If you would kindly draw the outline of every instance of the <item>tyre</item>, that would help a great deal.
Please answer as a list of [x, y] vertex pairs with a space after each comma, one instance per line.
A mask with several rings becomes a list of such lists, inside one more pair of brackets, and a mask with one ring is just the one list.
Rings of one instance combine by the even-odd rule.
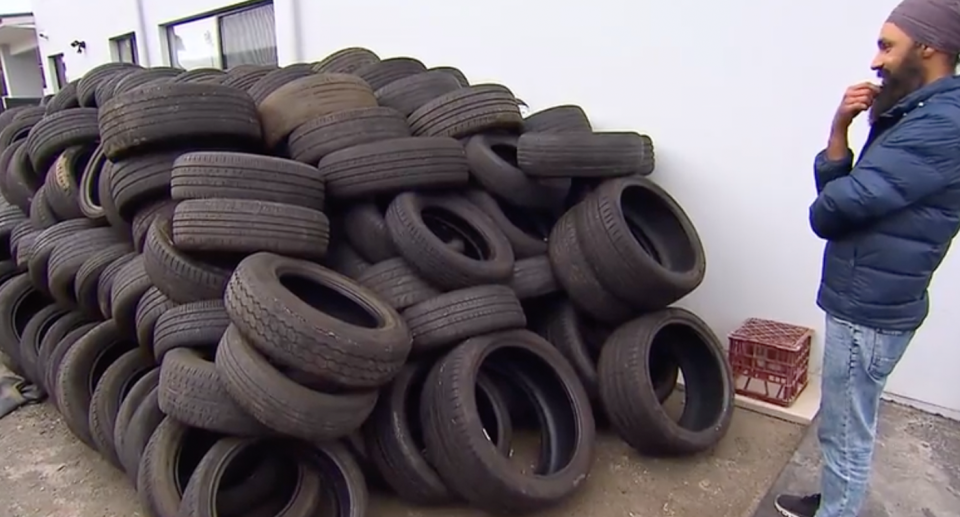
[[414, 135], [419, 136], [441, 136], [459, 138], [489, 130], [517, 130], [522, 126], [523, 120], [519, 110], [518, 102], [508, 88], [495, 84], [485, 84], [460, 88], [437, 98], [425, 104], [409, 115], [408, 122]]
[[552, 266], [547, 255], [528, 258], [516, 261], [513, 274], [509, 286], [520, 301], [549, 296], [562, 291], [553, 272]]
[[300, 162], [315, 165], [323, 158], [331, 153], [357, 145], [410, 136], [410, 130], [404, 115], [389, 107], [365, 107], [341, 111], [315, 118], [296, 128], [289, 137], [288, 144], [291, 157]]
[[359, 77], [369, 84], [374, 91], [400, 79], [425, 72], [427, 67], [417, 59], [406, 57], [396, 57], [369, 63], [351, 72]]
[[466, 193], [467, 199], [492, 219], [496, 225], [508, 239], [514, 251], [515, 257], [519, 259], [541, 256], [547, 253], [548, 249], [547, 241], [550, 233], [556, 222], [557, 218], [548, 212], [532, 209], [525, 209], [507, 202], [499, 201], [492, 196], [481, 190], [471, 190]]
[[97, 450], [89, 425], [89, 414], [91, 401], [95, 387], [109, 366], [125, 353], [136, 348], [136, 341], [125, 338], [113, 321], [107, 321], [99, 324], [81, 337], [64, 355], [56, 375], [56, 387], [57, 405], [70, 431], [89, 447]]
[[97, 304], [102, 317], [108, 319], [112, 317], [112, 301], [111, 297], [114, 280], [116, 276], [128, 263], [136, 259], [141, 255], [131, 252], [129, 252], [115, 259], [111, 262], [103, 269], [98, 278], [96, 288]]
[[274, 149], [288, 137], [293, 130], [314, 118], [345, 110], [378, 106], [372, 88], [365, 82], [356, 76], [343, 74], [313, 74], [284, 84], [265, 97], [259, 104], [258, 108], [263, 127], [263, 137], [268, 149]]
[[392, 108], [406, 117], [431, 100], [461, 88], [461, 84], [455, 76], [442, 71], [426, 71], [401, 78], [388, 83], [374, 91], [380, 105]]
[[167, 83], [149, 85], [114, 97], [101, 108], [99, 115], [99, 129], [105, 154], [112, 160], [121, 158], [134, 150], [187, 143], [195, 146], [204, 143], [212, 145], [255, 145], [261, 138], [260, 123], [255, 106], [247, 93], [225, 86], [214, 84]]
[[152, 357], [155, 355], [153, 345], [154, 328], [159, 318], [167, 311], [176, 307], [176, 303], [169, 299], [157, 287], [150, 287], [138, 301], [135, 312], [135, 330], [137, 340], [142, 350]]
[[167, 416], [155, 429], [145, 447], [140, 458], [137, 480], [138, 493], [141, 504], [149, 515], [160, 517], [172, 517], [178, 515], [182, 492], [184, 488], [183, 480], [188, 480], [204, 456], [222, 436], [202, 430], [190, 428]]
[[[49, 290], [53, 299], [62, 306], [71, 309], [80, 307], [76, 289], [78, 273], [85, 263], [100, 251], [119, 245], [123, 246], [122, 240], [109, 228], [97, 228], [78, 231], [74, 234], [56, 240], [49, 255], [47, 266], [47, 279]], [[90, 303], [88, 298], [84, 303]]]
[[421, 278], [404, 259], [397, 257], [375, 264], [365, 269], [357, 278], [357, 282], [374, 292], [396, 310], [403, 310], [409, 307], [441, 295], [441, 292]]
[[98, 145], [89, 159], [80, 179], [79, 193], [77, 203], [84, 216], [96, 220], [100, 220], [106, 217], [103, 211], [103, 206], [100, 199], [100, 176], [107, 161], [107, 157], [103, 152], [103, 146]]
[[403, 311], [402, 316], [409, 326], [413, 339], [413, 353], [418, 354], [438, 351], [472, 337], [504, 330], [524, 328], [527, 322], [522, 307], [513, 290], [506, 286], [494, 285], [474, 287], [447, 292], [409, 307]]
[[331, 153], [323, 158], [317, 166], [327, 183], [328, 194], [332, 197], [342, 199], [353, 199], [410, 190], [456, 188], [466, 185], [469, 179], [469, 170], [463, 148], [457, 141], [449, 138], [419, 138], [409, 137], [362, 144]]
[[231, 397], [223, 385], [213, 361], [218, 340], [203, 348], [179, 348], [168, 351], [164, 356], [159, 385], [158, 400], [161, 410], [166, 414], [189, 426], [236, 436], [262, 436], [270, 434], [269, 429], [245, 412]]
[[83, 172], [96, 149], [90, 146], [74, 146], [66, 149], [58, 156], [49, 170], [45, 179], [45, 191], [48, 205], [59, 220], [66, 220], [86, 217], [81, 209], [79, 203], [80, 196], [79, 187]]
[[135, 339], [136, 333], [136, 310], [140, 300], [152, 285], [149, 278], [145, 273], [142, 254], [131, 260], [119, 269], [112, 280], [110, 295], [110, 306], [112, 320], [120, 331], [125, 335]]
[[59, 410], [57, 377], [64, 357], [77, 342], [99, 324], [94, 322], [89, 322], [80, 325], [64, 334], [63, 338], [57, 342], [50, 353], [48, 361], [44, 361], [45, 366], [44, 379], [43, 383], [49, 396], [49, 398]]
[[201, 349], [208, 348], [212, 349], [216, 347], [230, 322], [222, 299], [216, 299], [189, 303], [175, 307], [164, 312], [158, 320], [154, 328], [153, 345], [154, 354], [158, 363], [162, 361], [165, 354], [173, 349], [180, 348]]
[[233, 269], [203, 262], [178, 249], [173, 242], [172, 217], [161, 215], [154, 220], [147, 233], [143, 255], [144, 269], [151, 282], [170, 299], [178, 303], [182, 303], [221, 298]]
[[[512, 275], [514, 264], [514, 253], [509, 241], [490, 218], [474, 205], [465, 199], [453, 196], [440, 197], [423, 195], [415, 193], [405, 193], [396, 197], [387, 211], [386, 220], [393, 242], [400, 254], [426, 280], [445, 290], [488, 284], [507, 283]], [[467, 247], [462, 253], [446, 245], [453, 239], [460, 239]]]
[[118, 468], [122, 468], [114, 441], [114, 432], [119, 411], [124, 399], [138, 380], [156, 367], [152, 356], [141, 349], [135, 349], [126, 352], [108, 366], [97, 383], [90, 400], [88, 424], [95, 447], [109, 462]]
[[586, 258], [578, 237], [575, 219], [582, 207], [578, 205], [563, 215], [551, 232], [548, 242], [548, 255], [556, 278], [577, 308], [597, 320], [611, 324], [617, 324], [629, 320], [634, 314], [634, 310], [628, 305], [611, 294], [599, 281], [596, 274]]
[[396, 249], [393, 243], [384, 217], [387, 205], [371, 202], [356, 204], [347, 209], [343, 217], [343, 227], [346, 238], [351, 246], [367, 261], [374, 263], [385, 261], [398, 256]]
[[243, 153], [221, 152], [197, 152], [180, 155], [173, 165], [170, 182], [170, 196], [176, 200], [223, 198], [254, 200], [294, 205], [317, 210], [323, 210], [325, 193], [323, 178], [318, 175], [316, 168], [291, 160]]
[[333, 53], [314, 65], [313, 69], [319, 73], [351, 73], [365, 66], [380, 62], [379, 56], [371, 50], [360, 47], [345, 48]]
[[325, 268], [308, 262], [266, 253], [257, 253], [241, 262], [228, 284], [225, 297], [226, 310], [241, 333], [261, 352], [280, 364], [304, 373], [318, 380], [349, 388], [375, 388], [388, 382], [401, 368], [410, 350], [410, 332], [400, 315], [372, 292], [349, 279]]
[[585, 257], [595, 271], [597, 280], [612, 294], [640, 311], [658, 310], [675, 302], [698, 287], [704, 278], [706, 267], [704, 250], [695, 227], [677, 202], [659, 186], [643, 177], [619, 179], [605, 182], [582, 203], [574, 219], [578, 238]]
[[[434, 366], [421, 403], [421, 414], [428, 457], [449, 487], [473, 505], [490, 513], [513, 514], [535, 511], [556, 505], [583, 486], [592, 463], [595, 438], [595, 425], [590, 403], [576, 374], [559, 352], [543, 339], [528, 331], [511, 331], [471, 339], [458, 346]], [[555, 433], [564, 433], [563, 446], [552, 450], [535, 476], [523, 473], [503, 461], [502, 454], [492, 447], [480, 422], [476, 401], [466, 399], [464, 394], [473, 393], [478, 371], [485, 366], [503, 373], [501, 377], [522, 388], [533, 404], [550, 404], [537, 410], [544, 439], [554, 443], [559, 436], [547, 437]]]
[[562, 105], [545, 109], [529, 115], [524, 119], [523, 128], [524, 133], [543, 133], [592, 132], [592, 126], [585, 112], [580, 106], [572, 105]]
[[520, 169], [526, 174], [536, 177], [566, 177], [607, 178], [636, 175], [648, 175], [654, 170], [654, 154], [652, 141], [648, 136], [630, 132], [585, 133], [575, 132], [551, 133], [529, 132], [521, 135], [517, 142], [517, 159]]
[[[433, 361], [424, 360], [404, 366], [403, 370], [383, 392], [371, 417], [364, 425], [363, 432], [365, 449], [380, 475], [399, 497], [416, 504], [431, 505], [451, 503], [456, 499], [423, 454], [424, 447], [420, 422], [420, 400], [427, 375], [433, 365]], [[490, 377], [480, 373], [476, 386], [477, 394], [478, 414], [485, 429], [502, 454], [509, 455], [512, 435], [512, 426], [508, 409], [498, 386]]]
[[[124, 451], [126, 447], [126, 438], [134, 423], [134, 416], [140, 406], [147, 400], [151, 393], [154, 393], [154, 402], [156, 398], [155, 389], [158, 384], [160, 372], [159, 368], [154, 367], [139, 377], [136, 381], [132, 382], [118, 409], [114, 425], [112, 443], [121, 467], [128, 475], [128, 479], [130, 473], [124, 460]], [[136, 489], [136, 469], [133, 469], [132, 481]]]
[[266, 426], [279, 433], [316, 443], [345, 437], [360, 427], [374, 409], [378, 395], [377, 391], [356, 391], [333, 395], [313, 390], [291, 380], [273, 366], [242, 337], [237, 327], [231, 326], [226, 331], [217, 349], [215, 363], [220, 379], [230, 395], [244, 411]]
[[268, 96], [274, 91], [284, 85], [294, 80], [313, 75], [313, 71], [308, 67], [304, 68], [285, 67], [268, 73], [260, 79], [248, 89], [248, 93], [253, 100], [258, 105]]
[[[732, 376], [722, 344], [705, 322], [690, 312], [679, 308], [671, 308], [644, 315], [620, 327], [610, 336], [600, 355], [598, 374], [600, 393], [604, 408], [613, 428], [631, 447], [646, 455], [687, 455], [703, 451], [715, 445], [728, 431], [734, 408], [734, 389]], [[684, 378], [686, 402], [680, 421], [675, 423], [662, 408], [651, 376], [650, 359], [657, 351], [669, 355], [677, 363]]]
[[185, 489], [179, 509], [179, 515], [189, 515], [193, 517], [214, 517], [226, 513], [223, 498], [228, 492], [231, 474], [235, 474], [235, 469], [246, 469], [248, 464], [257, 459], [262, 462], [276, 460], [278, 456], [287, 460], [280, 463], [294, 467], [297, 472], [292, 490], [277, 491], [272, 494], [267, 490], [262, 491], [260, 500], [248, 498], [244, 509], [258, 515], [274, 515], [280, 517], [308, 517], [316, 514], [324, 502], [323, 498], [328, 492], [324, 490], [321, 472], [306, 459], [283, 450], [277, 451], [276, 445], [262, 440], [228, 437], [217, 441], [206, 453], [193, 472]]
[[60, 153], [72, 146], [95, 145], [99, 135], [99, 130], [97, 122], [97, 108], [74, 108], [65, 110], [46, 116], [31, 128], [25, 144], [34, 170], [46, 172]]
[[22, 336], [27, 324], [36, 314], [49, 305], [50, 300], [35, 288], [26, 274], [21, 274], [5, 282], [0, 288], [0, 350], [11, 360], [10, 369], [19, 374], [23, 374], [19, 348]]
[[546, 181], [527, 176], [517, 165], [517, 137], [511, 135], [481, 134], [469, 138], [465, 146], [465, 150], [472, 176], [478, 182], [489, 192], [517, 207], [552, 210], [557, 209], [567, 197], [571, 184], [570, 179], [556, 178]]
[[172, 234], [174, 245], [185, 252], [221, 253], [246, 255], [262, 251], [304, 258], [321, 258], [326, 254], [329, 238], [329, 222], [326, 216], [320, 211], [294, 205], [245, 199], [228, 199], [216, 198], [181, 201], [175, 209], [172, 222]]
[[55, 305], [49, 305], [33, 315], [24, 328], [20, 342], [18, 359], [26, 378], [34, 384], [43, 387], [42, 379], [43, 371], [39, 360], [40, 348], [45, 334], [56, 321], [66, 315], [68, 311]]

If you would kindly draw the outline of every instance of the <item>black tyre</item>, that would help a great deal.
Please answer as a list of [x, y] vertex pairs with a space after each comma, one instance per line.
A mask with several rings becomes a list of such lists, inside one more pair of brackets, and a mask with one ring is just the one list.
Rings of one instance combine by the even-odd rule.
[[411, 190], [454, 188], [465, 185], [469, 179], [469, 171], [463, 148], [456, 140], [448, 138], [420, 138], [408, 137], [358, 145], [332, 153], [324, 157], [318, 165], [322, 177], [326, 178], [328, 193], [333, 198], [352, 199]]
[[[734, 385], [724, 349], [718, 338], [700, 318], [685, 309], [671, 308], [642, 316], [618, 328], [607, 341], [601, 353], [598, 370], [600, 394], [606, 414], [618, 435], [639, 452], [650, 455], [686, 455], [706, 450], [716, 444], [728, 431], [734, 409]], [[686, 402], [680, 420], [676, 423], [663, 411], [651, 373], [650, 360], [657, 351], [672, 356], [684, 377]]]
[[373, 388], [388, 382], [402, 366], [410, 350], [411, 337], [408, 328], [399, 314], [372, 292], [347, 278], [316, 264], [266, 253], [258, 253], [247, 258], [238, 266], [227, 287], [225, 298], [226, 309], [232, 320], [245, 337], [259, 350], [278, 363], [321, 380], [349, 388]]
[[[509, 241], [490, 218], [466, 199], [452, 196], [438, 197], [409, 193], [404, 193], [396, 197], [387, 211], [386, 220], [393, 241], [399, 252], [423, 278], [443, 289], [455, 289], [478, 285], [504, 283], [512, 276], [514, 264], [514, 253]], [[465, 242], [465, 250], [461, 252], [447, 245], [453, 238]]]
[[316, 443], [344, 437], [359, 428], [373, 410], [378, 396], [377, 391], [365, 391], [336, 394], [328, 394], [310, 389], [286, 377], [263, 357], [242, 337], [236, 327], [231, 326], [226, 331], [217, 349], [216, 356], [216, 368], [221, 381], [231, 396], [245, 411], [266, 426], [280, 433]]
[[137, 149], [182, 143], [194, 145], [204, 142], [214, 145], [229, 143], [235, 145], [256, 144], [261, 138], [260, 123], [255, 106], [247, 93], [226, 86], [211, 84], [166, 83], [146, 86], [114, 97], [100, 109], [99, 128], [105, 155], [114, 160]]
[[[421, 414], [428, 457], [449, 487], [475, 506], [491, 513], [516, 514], [540, 510], [557, 504], [583, 485], [592, 464], [595, 438], [595, 424], [589, 400], [573, 369], [556, 349], [543, 339], [528, 331], [511, 331], [471, 339], [456, 348], [434, 366], [421, 403]], [[476, 401], [464, 396], [473, 393], [479, 371], [483, 366], [503, 372], [501, 376], [524, 390], [531, 403], [545, 405], [537, 409], [543, 439], [559, 445], [543, 458], [534, 475], [525, 474], [505, 461], [480, 424]]]

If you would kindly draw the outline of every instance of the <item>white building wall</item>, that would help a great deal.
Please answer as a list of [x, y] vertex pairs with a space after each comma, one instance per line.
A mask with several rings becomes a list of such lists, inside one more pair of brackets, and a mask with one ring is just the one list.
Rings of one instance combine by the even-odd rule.
[[[708, 273], [701, 288], [681, 303], [700, 314], [723, 336], [750, 315], [822, 328], [823, 314], [815, 305], [823, 244], [808, 229], [807, 209], [814, 196], [812, 157], [825, 143], [829, 121], [846, 85], [874, 77], [869, 66], [878, 29], [897, 0], [811, 0], [807, 2], [655, 0], [571, 2], [490, 0], [483, 2], [451, 2], [440, 0], [353, 0], [333, 3], [308, 0], [275, 0], [279, 62], [312, 61], [344, 46], [367, 46], [385, 57], [407, 55], [422, 59], [428, 66], [451, 65], [461, 68], [473, 82], [503, 82], [535, 110], [564, 102], [583, 105], [598, 129], [633, 129], [654, 136], [659, 163], [655, 178], [682, 203], [699, 229], [708, 255]], [[218, 0], [142, 0], [142, 24], [134, 0], [33, 0], [44, 56], [64, 51], [71, 80], [109, 57], [108, 38], [137, 29], [141, 56], [149, 56], [149, 65], [166, 63], [159, 25], [232, 3]], [[955, 251], [947, 258], [931, 289], [932, 313], [888, 387], [901, 396], [960, 411], [960, 349], [952, 321], [960, 311], [960, 292], [950, 288], [960, 280], [960, 259]], [[853, 129], [855, 147], [863, 143], [867, 128], [862, 119]], [[78, 55], [68, 47], [75, 38], [88, 42], [86, 55]], [[819, 371], [822, 343], [817, 339], [813, 368]]]
[[14, 49], [8, 45], [0, 45], [0, 62], [4, 71], [8, 95], [18, 97], [41, 97], [43, 90], [43, 86], [38, 55], [36, 47], [31, 47], [19, 53], [14, 53]]

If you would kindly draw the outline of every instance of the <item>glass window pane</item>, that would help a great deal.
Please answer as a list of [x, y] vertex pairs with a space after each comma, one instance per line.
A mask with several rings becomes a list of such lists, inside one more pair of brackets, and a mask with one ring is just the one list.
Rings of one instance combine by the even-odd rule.
[[134, 36], [128, 36], [116, 40], [118, 58], [120, 62], [133, 63], [137, 63], [136, 49], [136, 45]]
[[212, 17], [183, 23], [168, 28], [168, 38], [172, 65], [188, 70], [203, 67], [220, 68], [220, 63], [217, 38], [217, 23], [216, 18]]
[[261, 6], [224, 15], [220, 17], [220, 37], [224, 67], [227, 68], [243, 64], [274, 65], [278, 63], [276, 44], [276, 33], [274, 17], [274, 8], [272, 4]]

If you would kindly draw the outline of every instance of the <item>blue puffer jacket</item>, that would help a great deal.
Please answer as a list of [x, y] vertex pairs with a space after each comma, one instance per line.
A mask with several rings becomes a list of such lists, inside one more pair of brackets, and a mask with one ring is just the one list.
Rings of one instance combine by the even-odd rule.
[[940, 264], [960, 226], [960, 77], [949, 77], [934, 82], [912, 93], [876, 121], [855, 167], [852, 153], [842, 162], [829, 162], [823, 150], [815, 159], [815, 172], [818, 195], [808, 211], [814, 233], [827, 240], [817, 305], [835, 317], [873, 328], [891, 330], [913, 330], [921, 325], [928, 313], [927, 289], [932, 275]]

